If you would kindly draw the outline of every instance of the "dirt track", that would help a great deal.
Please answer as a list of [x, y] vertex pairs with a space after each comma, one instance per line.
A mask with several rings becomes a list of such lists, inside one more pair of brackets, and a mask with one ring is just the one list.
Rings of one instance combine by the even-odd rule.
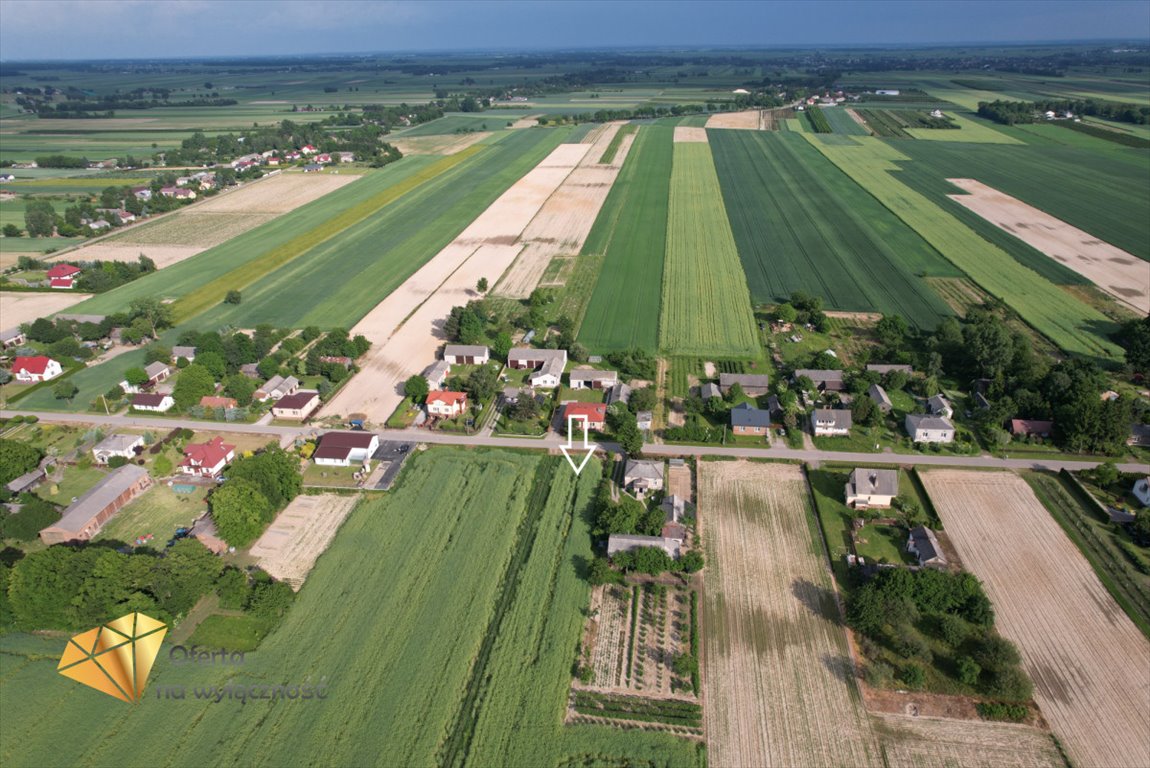
[[738, 112], [713, 114], [709, 117], [706, 124], [706, 128], [736, 129], [745, 130], [762, 130], [762, 111], [757, 109]]
[[9, 329], [62, 311], [86, 299], [91, 298], [91, 294], [62, 290], [51, 293], [27, 292], [0, 292], [0, 329]]
[[1126, 766], [1144, 768], [1150, 761], [1150, 644], [1106, 591], [1087, 562], [1020, 477], [1010, 472], [923, 471], [923, 481], [950, 537], [967, 567], [983, 581], [997, 615], [1000, 632], [1018, 645], [1027, 672], [1035, 684], [1035, 700], [1075, 766], [1115, 768]]
[[362, 370], [322, 409], [322, 415], [341, 415], [358, 411], [375, 424], [383, 424], [403, 399], [402, 384], [410, 376], [420, 372], [434, 361], [438, 346], [444, 343], [442, 325], [451, 308], [476, 297], [475, 287], [481, 276], [495, 284], [523, 248], [519, 238], [547, 201], [592, 147], [586, 144], [562, 144], [510, 188], [454, 240], [367, 315], [353, 328], [352, 334], [364, 334], [374, 345], [360, 363]]
[[947, 196], [953, 200], [1089, 280], [1111, 296], [1144, 315], [1150, 312], [1150, 263], [1101, 240], [1017, 199], [975, 180], [951, 178], [946, 180], [971, 194]]

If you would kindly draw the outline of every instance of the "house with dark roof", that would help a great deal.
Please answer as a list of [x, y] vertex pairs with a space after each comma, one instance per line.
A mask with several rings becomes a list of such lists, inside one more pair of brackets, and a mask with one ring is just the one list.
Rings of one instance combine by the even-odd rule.
[[618, 383], [618, 373], [614, 371], [587, 369], [577, 369], [570, 372], [569, 376], [570, 388], [575, 389], [610, 389]]
[[19, 327], [15, 327], [0, 331], [0, 347], [7, 348], [22, 345], [26, 343], [26, 337], [23, 331]]
[[751, 397], [756, 397], [766, 394], [769, 390], [769, 377], [765, 374], [752, 374], [720, 373], [719, 388], [725, 395], [735, 383], [739, 384], [745, 394]]
[[955, 437], [955, 429], [953, 424], [947, 419], [943, 417], [924, 414], [907, 414], [904, 424], [907, 433], [915, 443], [925, 442], [941, 443], [945, 444], [953, 442]]
[[811, 415], [812, 428], [814, 436], [822, 437], [848, 436], [853, 425], [852, 414], [850, 410], [842, 409], [815, 409]]
[[919, 566], [944, 567], [948, 564], [935, 533], [929, 528], [919, 525], [910, 530], [906, 547], [907, 551], [916, 556]]
[[449, 344], [445, 346], [443, 358], [449, 365], [461, 365], [486, 364], [490, 359], [490, 352], [488, 347], [481, 345], [469, 345]]
[[1007, 426], [1009, 433], [1015, 437], [1023, 437], [1036, 436], [1044, 438], [1048, 438], [1052, 436], [1054, 431], [1054, 422], [1047, 420], [1011, 419]]
[[865, 371], [874, 372], [884, 375], [894, 371], [898, 371], [909, 375], [913, 373], [913, 367], [910, 365], [896, 364], [868, 364]]
[[1131, 446], [1150, 446], [1150, 425], [1134, 424], [1131, 427], [1131, 431], [1126, 443]]
[[769, 411], [756, 408], [747, 403], [742, 403], [730, 409], [729, 415], [732, 433], [736, 435], [763, 435], [768, 434], [771, 424]]
[[92, 455], [97, 464], [106, 465], [112, 458], [119, 457], [126, 459], [132, 459], [137, 455], [136, 448], [143, 449], [144, 441], [142, 435], [112, 434], [102, 440], [92, 448]]
[[641, 500], [647, 493], [662, 490], [664, 486], [664, 467], [662, 461], [642, 460], [627, 460], [624, 473], [624, 487]]
[[196, 354], [196, 346], [182, 346], [178, 345], [172, 347], [171, 363], [176, 364], [181, 357], [189, 362], [194, 362]]
[[147, 375], [149, 380], [149, 384], [154, 385], [164, 381], [170, 377], [171, 373], [171, 368], [165, 363], [158, 361], [154, 361], [146, 366], [144, 370]]
[[940, 416], [946, 419], [953, 418], [953, 407], [947, 398], [941, 394], [937, 394], [927, 399], [927, 410], [931, 415]]
[[846, 505], [854, 509], [887, 508], [891, 506], [894, 497], [898, 495], [899, 479], [897, 470], [857, 468], [850, 473], [844, 492]]
[[435, 362], [423, 371], [423, 376], [428, 383], [429, 389], [434, 390], [442, 389], [445, 385], [446, 379], [450, 372], [451, 366], [446, 360], [440, 360]]
[[321, 403], [318, 391], [306, 390], [299, 390], [289, 395], [285, 395], [274, 403], [271, 409], [274, 418], [300, 421], [304, 421], [308, 418], [320, 407]]
[[832, 391], [839, 392], [845, 389], [843, 371], [830, 369], [799, 369], [794, 372], [793, 379], [796, 383], [801, 378], [806, 377], [812, 381], [817, 391]]
[[379, 436], [365, 431], [350, 431], [346, 432], [328, 432], [321, 437], [319, 445], [311, 457], [315, 464], [329, 466], [350, 466], [352, 462], [362, 462], [370, 459], [379, 447]]
[[171, 395], [162, 393], [141, 393], [133, 396], [131, 403], [131, 408], [135, 410], [157, 412], [165, 412], [171, 409], [174, 405], [174, 401]]
[[508, 354], [508, 367], [515, 369], [534, 369], [528, 378], [529, 386], [550, 389], [554, 389], [560, 385], [562, 375], [567, 363], [567, 350], [524, 348], [511, 349]]
[[713, 398], [717, 397], [721, 399], [723, 395], [719, 385], [709, 382], [701, 385], [700, 390], [700, 396], [702, 400], [707, 401]]
[[44, 543], [50, 545], [76, 541], [87, 541], [94, 537], [116, 513], [152, 484], [147, 472], [144, 468], [133, 464], [129, 464], [114, 470], [67, 508], [59, 521], [41, 530], [39, 534]]
[[632, 391], [631, 387], [624, 383], [618, 382], [608, 390], [607, 397], [607, 404], [610, 405], [616, 402], [628, 403]]
[[868, 395], [883, 413], [889, 413], [893, 406], [891, 401], [884, 388], [878, 384], [871, 384], [868, 390]]

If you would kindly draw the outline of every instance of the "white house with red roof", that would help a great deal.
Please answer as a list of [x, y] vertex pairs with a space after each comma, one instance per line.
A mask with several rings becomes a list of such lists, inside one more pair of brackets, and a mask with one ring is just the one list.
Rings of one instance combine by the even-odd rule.
[[187, 445], [184, 450], [185, 457], [178, 466], [178, 471], [182, 474], [203, 477], [216, 477], [235, 456], [235, 446], [223, 442], [222, 438], [217, 436], [206, 443], [192, 443]]
[[466, 411], [467, 405], [467, 394], [463, 392], [443, 391], [433, 391], [428, 394], [426, 402], [428, 415], [450, 418], [457, 416]]
[[[574, 417], [578, 420], [586, 420], [589, 429], [603, 431], [606, 427], [606, 416], [607, 406], [603, 403], [593, 403], [573, 402], [565, 405], [562, 416], [563, 429], [566, 430], [570, 418]], [[580, 429], [576, 425], [576, 430]]]
[[318, 148], [310, 144], [304, 146], [299, 150], [302, 155], [310, 155], [318, 153]]
[[50, 287], [54, 289], [71, 289], [75, 287], [75, 282], [81, 272], [80, 268], [74, 265], [61, 263], [53, 266], [46, 273], [49, 280]]
[[46, 356], [34, 356], [32, 357], [16, 357], [12, 367], [12, 374], [17, 381], [24, 382], [38, 382], [47, 381], [58, 376], [62, 373], [62, 367], [60, 363]]
[[332, 158], [329, 153], [321, 153], [314, 158], [315, 162], [322, 163], [332, 163]]

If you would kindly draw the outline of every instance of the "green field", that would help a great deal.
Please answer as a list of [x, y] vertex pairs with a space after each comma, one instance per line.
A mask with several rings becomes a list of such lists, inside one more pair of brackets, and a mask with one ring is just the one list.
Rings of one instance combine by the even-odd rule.
[[995, 129], [989, 121], [957, 113], [951, 111], [948, 115], [953, 123], [957, 125], [958, 129], [945, 130], [925, 128], [907, 128], [905, 132], [916, 139], [964, 143], [991, 144], [1021, 144], [1022, 142]]
[[1113, 323], [1098, 311], [1071, 296], [1043, 277], [984, 240], [928, 198], [900, 182], [892, 171], [898, 171], [897, 162], [910, 160], [877, 138], [858, 137], [854, 146], [825, 144], [818, 136], [806, 135], [806, 139], [840, 168], [916, 231], [937, 250], [988, 292], [1006, 302], [1029, 324], [1065, 351], [1112, 362], [1122, 359], [1122, 351], [1105, 337], [1114, 329]]
[[710, 146], [704, 143], [677, 143], [674, 147], [667, 225], [666, 258], [659, 334], [660, 348], [675, 354], [705, 354], [734, 357], [759, 357], [761, 353], [746, 280], [727, 216]]
[[[668, 735], [562, 725], [571, 667], [589, 593], [580, 571], [591, 552], [582, 510], [590, 500], [599, 471], [593, 465], [577, 483], [560, 459], [511, 452], [435, 449], [412, 458], [392, 495], [360, 504], [316, 566], [283, 623], [238, 667], [172, 664], [161, 651], [146, 699], [132, 707], [59, 677], [54, 670], [63, 639], [12, 635], [1, 638], [0, 751], [9, 766], [122, 765], [125, 754], [150, 754], [158, 765], [476, 765], [532, 766], [586, 763], [591, 755], [602, 765], [696, 766], [700, 760], [695, 744]], [[229, 683], [244, 684], [327, 683], [325, 700], [204, 702], [194, 699], [194, 687]], [[161, 700], [163, 686], [189, 685], [186, 700]], [[66, 741], [42, 724], [48, 719], [72, 735]], [[172, 739], [172, 722], [180, 722], [179, 739]]]
[[845, 107], [840, 106], [818, 110], [823, 114], [834, 133], [849, 135], [868, 135], [867, 130], [852, 118], [847, 112]]
[[673, 128], [669, 126], [643, 126], [638, 132], [624, 164], [584, 245], [580, 259], [606, 254], [580, 327], [579, 341], [591, 350], [606, 351], [637, 346], [654, 350], [658, 342], [658, 329], [667, 227], [667, 215], [672, 164]]
[[406, 138], [460, 133], [504, 130], [508, 121], [513, 122], [521, 118], [538, 112], [527, 110], [499, 110], [486, 112], [478, 115], [464, 114], [448, 114], [441, 118], [393, 134], [393, 138]]
[[802, 290], [823, 298], [827, 307], [837, 310], [898, 313], [916, 326], [932, 328], [951, 311], [920, 276], [962, 276], [958, 271], [917, 234], [798, 136], [784, 133], [709, 130], [727, 213], [754, 300], [763, 304], [784, 300], [794, 291]]
[[189, 526], [208, 509], [204, 503], [206, 490], [197, 486], [195, 491], [190, 494], [178, 494], [166, 485], [156, 485], [125, 507], [99, 532], [98, 539], [115, 540], [131, 544], [138, 536], [152, 534], [155, 538], [153, 546], [160, 547], [173, 535], [177, 527]]

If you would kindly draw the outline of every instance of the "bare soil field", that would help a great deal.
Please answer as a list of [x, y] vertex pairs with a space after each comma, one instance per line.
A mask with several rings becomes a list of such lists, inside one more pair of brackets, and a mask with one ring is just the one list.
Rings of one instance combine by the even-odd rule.
[[[136, 243], [128, 244], [106, 241], [86, 245], [81, 248], [58, 257], [49, 257], [45, 260], [71, 261], [76, 260], [89, 261], [93, 260], [135, 262], [141, 254], [153, 260], [159, 270], [200, 253], [210, 246], [200, 245], [163, 245]], [[206, 231], [201, 239], [206, 241], [212, 239]], [[224, 237], [218, 241], [222, 242], [228, 238]]]
[[702, 127], [686, 126], [675, 126], [673, 134], [673, 143], [708, 143], [706, 128]]
[[0, 327], [7, 329], [57, 313], [91, 297], [91, 294], [69, 291], [57, 291], [52, 293], [24, 292], [0, 292]]
[[245, 213], [284, 214], [321, 197], [358, 179], [358, 175], [318, 173], [308, 174], [282, 172], [276, 176], [248, 184], [237, 190], [221, 194], [191, 208], [198, 213]]
[[538, 125], [538, 118], [543, 115], [530, 115], [520, 118], [513, 122], [510, 129], [522, 129], [534, 127]]
[[676, 466], [668, 468], [667, 477], [667, 494], [678, 496], [690, 503], [694, 503], [691, 478], [691, 470], [689, 466], [685, 464], [682, 466]]
[[706, 128], [738, 129], [743, 130], [762, 130], [762, 110], [746, 110], [748, 111], [716, 114], [709, 117], [706, 124]]
[[704, 718], [708, 737], [708, 763], [718, 766], [882, 766], [879, 747], [858, 691], [826, 559], [816, 530], [806, 478], [798, 465], [739, 462], [701, 462], [699, 470], [699, 504], [707, 555], [703, 617]]
[[1030, 726], [978, 721], [959, 721], [935, 718], [885, 714], [872, 716], [875, 730], [881, 739], [887, 768], [952, 768], [959, 765], [965, 768], [1062, 768], [1066, 764], [1049, 734]]
[[971, 194], [947, 196], [990, 222], [1085, 277], [1119, 301], [1143, 314], [1150, 313], [1150, 263], [1107, 243], [1040, 210], [975, 180], [951, 178], [946, 180]]
[[297, 496], [278, 516], [250, 550], [252, 556], [259, 558], [261, 567], [275, 578], [288, 582], [297, 592], [318, 558], [327, 548], [341, 525], [358, 501], [358, 496], [330, 494]]
[[922, 473], [923, 482], [952, 540], [968, 569], [982, 579], [997, 614], [1000, 631], [1019, 646], [1027, 672], [1035, 683], [1035, 700], [1075, 766], [1086, 767], [1150, 766], [1150, 645], [1102, 585], [1086, 560], [1047, 512], [1024, 480], [1013, 473], [931, 470]]
[[591, 144], [562, 144], [495, 201], [453, 241], [354, 326], [352, 334], [364, 334], [374, 345], [360, 363], [362, 374], [352, 379], [323, 409], [322, 416], [362, 412], [368, 421], [383, 424], [402, 400], [402, 383], [410, 376], [420, 372], [434, 360], [438, 346], [444, 342], [442, 326], [451, 308], [476, 297], [475, 287], [481, 276], [495, 284], [524, 247], [519, 239], [546, 202], [591, 149]]
[[578, 255], [634, 141], [634, 134], [625, 135], [610, 164], [599, 164], [598, 160], [623, 124], [613, 123], [603, 127], [577, 167], [550, 197], [520, 237], [524, 247], [519, 257], [495, 287], [494, 294], [514, 298], [527, 298], [539, 284], [548, 266], [557, 255]]
[[398, 148], [405, 155], [453, 155], [475, 144], [492, 135], [492, 132], [475, 132], [465, 134], [451, 135], [421, 136], [397, 139], [391, 143]]

